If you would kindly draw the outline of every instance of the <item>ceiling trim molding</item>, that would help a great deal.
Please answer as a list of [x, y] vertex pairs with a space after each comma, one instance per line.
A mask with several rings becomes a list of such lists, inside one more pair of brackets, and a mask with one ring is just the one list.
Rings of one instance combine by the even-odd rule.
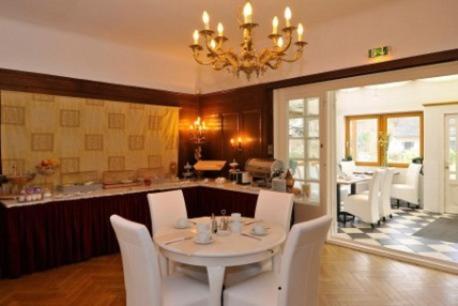
[[197, 96], [192, 94], [182, 93], [164, 90], [153, 89], [95, 81], [59, 76], [0, 68], [0, 89], [5, 90], [29, 92], [77, 97], [142, 103], [168, 106], [183, 107], [196, 107], [198, 102]]

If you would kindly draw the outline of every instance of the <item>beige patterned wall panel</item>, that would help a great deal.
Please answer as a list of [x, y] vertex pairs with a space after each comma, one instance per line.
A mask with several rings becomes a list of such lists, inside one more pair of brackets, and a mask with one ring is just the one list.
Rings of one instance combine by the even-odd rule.
[[32, 133], [31, 138], [31, 151], [48, 152], [52, 152], [54, 149], [54, 134], [52, 133]]
[[81, 111], [77, 110], [62, 109], [61, 111], [60, 109], [60, 126], [63, 127], [79, 127], [80, 125], [80, 112]]
[[25, 107], [19, 106], [18, 107], [14, 106], [6, 106], [6, 105], [1, 107], [1, 123], [4, 124], [24, 125], [25, 123]]
[[[20, 172], [34, 172], [37, 164], [43, 159], [54, 159], [62, 161], [59, 173], [48, 179], [57, 184], [64, 182], [80, 181], [95, 175], [100, 181], [103, 172], [109, 170], [115, 171], [145, 169], [168, 169], [170, 163], [176, 163], [178, 156], [176, 143], [178, 135], [178, 108], [174, 108], [122, 102], [6, 91], [1, 91], [1, 110], [2, 164], [6, 172], [16, 163]], [[34, 182], [43, 182], [43, 177], [37, 177]], [[84, 173], [92, 174], [86, 177]]]
[[104, 141], [104, 135], [102, 134], [86, 134], [85, 137], [85, 150], [88, 151], [103, 151], [104, 145], [103, 147]]
[[125, 115], [122, 113], [109, 113], [108, 116], [108, 127], [111, 129], [124, 129], [125, 127]]

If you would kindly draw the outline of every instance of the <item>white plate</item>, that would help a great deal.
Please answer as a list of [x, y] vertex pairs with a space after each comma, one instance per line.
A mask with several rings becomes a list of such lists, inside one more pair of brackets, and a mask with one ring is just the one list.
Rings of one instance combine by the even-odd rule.
[[195, 238], [193, 239], [194, 243], [203, 245], [207, 245], [212, 243], [214, 242], [213, 238], [210, 238], [208, 241], [204, 242], [199, 241]]
[[175, 224], [174, 228], [177, 229], [187, 229], [191, 227], [191, 225], [189, 222], [187, 225], [183, 226], [179, 226]]
[[256, 236], [264, 236], [268, 235], [268, 233], [267, 228], [264, 233], [260, 234], [261, 233], [256, 233], [254, 230], [254, 228], [252, 228], [251, 233], [252, 234]]

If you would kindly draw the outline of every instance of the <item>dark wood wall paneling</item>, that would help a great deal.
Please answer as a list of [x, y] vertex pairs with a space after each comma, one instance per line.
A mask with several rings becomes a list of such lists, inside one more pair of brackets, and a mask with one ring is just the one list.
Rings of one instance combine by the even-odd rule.
[[[225, 92], [203, 95], [199, 99], [200, 113], [203, 119], [209, 123], [208, 142], [204, 147], [204, 157], [210, 159], [222, 159], [230, 161], [235, 158], [242, 166], [248, 157], [269, 157], [268, 146], [272, 144], [272, 106], [271, 91], [262, 86], [254, 86]], [[241, 151], [231, 145], [230, 138], [238, 139], [239, 135], [243, 139], [243, 143]]]
[[186, 94], [168, 91], [121, 85], [57, 76], [4, 69], [0, 69], [0, 89], [7, 90], [29, 92], [47, 94], [120, 101], [134, 102], [157, 105], [180, 107], [179, 158], [179, 169], [182, 169], [184, 161], [188, 159], [187, 156], [192, 155], [192, 151], [187, 141], [188, 137], [186, 131], [189, 125], [198, 114], [198, 96], [190, 94]]
[[[0, 69], [0, 89], [92, 98], [120, 101], [129, 101], [142, 103], [181, 107], [180, 116], [179, 173], [185, 161], [194, 162], [193, 155], [193, 146], [190, 141], [188, 127], [199, 114], [205, 120], [210, 129], [207, 134], [208, 142], [204, 146], [203, 155], [205, 159], [224, 159], [229, 161], [235, 158], [243, 165], [248, 157], [271, 157], [273, 152], [273, 90], [280, 88], [320, 82], [402, 69], [454, 61], [458, 60], [458, 49], [449, 50], [379, 63], [366, 65], [261, 84], [224, 91], [200, 95], [183, 94], [174, 92], [113, 84], [42, 74]], [[241, 153], [231, 148], [230, 139], [239, 136], [252, 139], [249, 143], [244, 143]]]

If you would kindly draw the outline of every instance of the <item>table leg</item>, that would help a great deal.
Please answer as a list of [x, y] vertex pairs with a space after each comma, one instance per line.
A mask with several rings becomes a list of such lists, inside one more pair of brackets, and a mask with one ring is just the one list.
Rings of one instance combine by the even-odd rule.
[[356, 194], [356, 183], [352, 183], [350, 187], [350, 194], [352, 195]]
[[337, 219], [341, 218], [340, 217], [341, 209], [341, 197], [340, 193], [341, 189], [341, 186], [338, 182], [337, 185], [337, 190], [336, 194], [337, 204]]
[[224, 280], [225, 270], [225, 266], [208, 266], [207, 268], [209, 283], [210, 295], [209, 306], [221, 306], [221, 299]]

